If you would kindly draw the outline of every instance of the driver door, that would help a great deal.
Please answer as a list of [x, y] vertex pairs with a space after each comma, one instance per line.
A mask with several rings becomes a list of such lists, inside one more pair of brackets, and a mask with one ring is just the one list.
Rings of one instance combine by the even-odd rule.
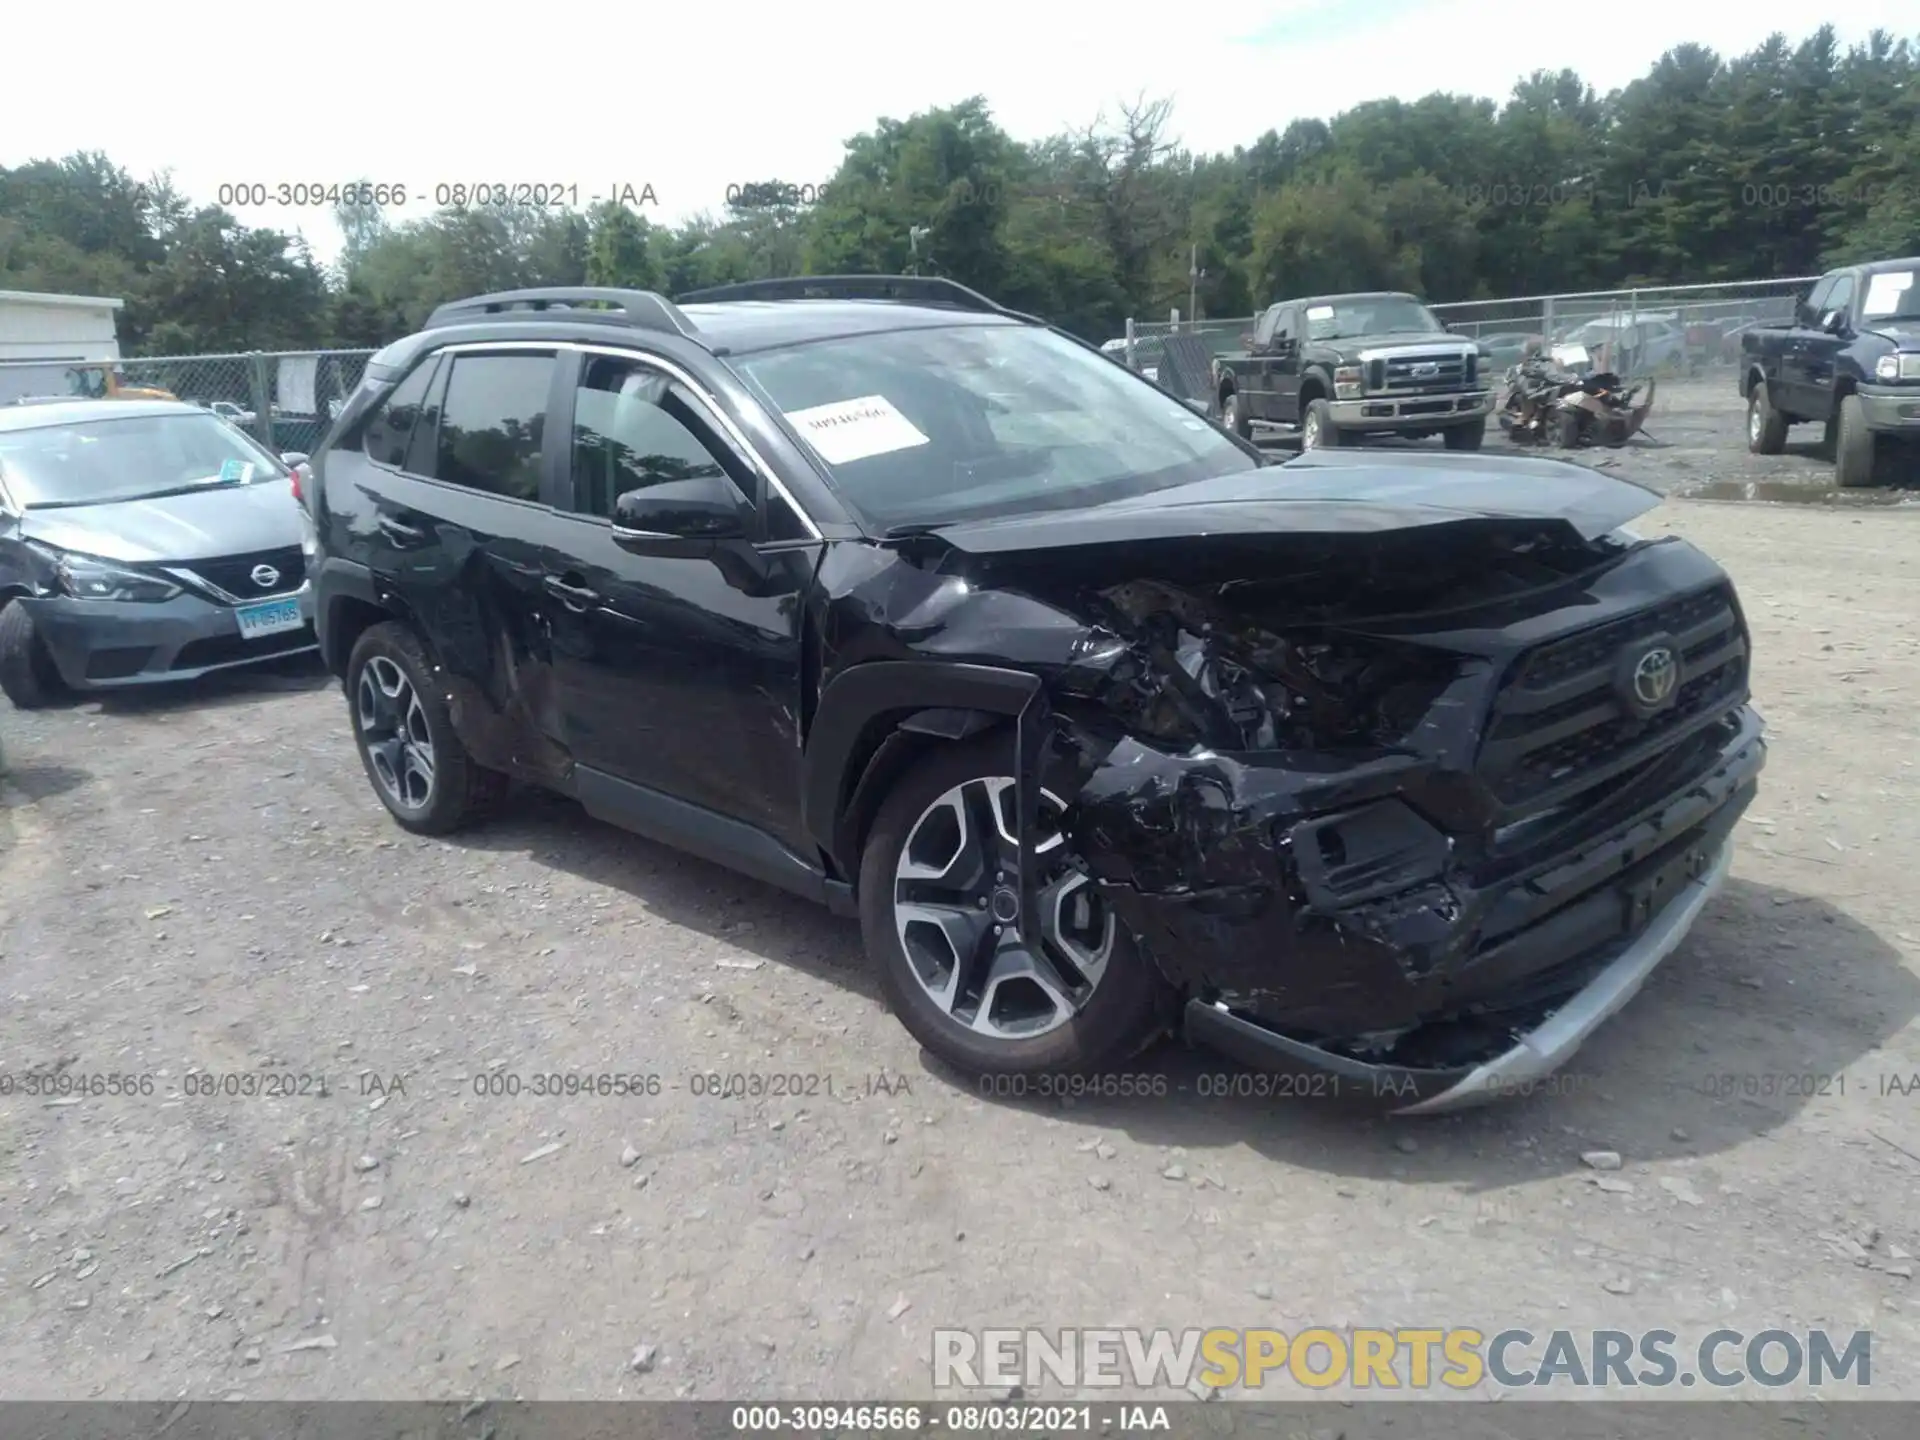
[[[568, 470], [558, 568], [545, 577], [566, 739], [578, 768], [583, 800], [592, 789], [606, 808], [649, 805], [662, 795], [747, 824], [802, 849], [808, 842], [799, 816], [800, 602], [819, 555], [790, 514], [770, 517], [756, 472], [725, 436], [715, 403], [639, 357], [576, 353], [568, 423]], [[727, 565], [708, 558], [632, 554], [616, 543], [611, 518], [622, 493], [705, 476], [724, 476], [733, 484], [749, 523], [749, 537]]]
[[1812, 406], [1808, 369], [1810, 341], [1819, 333], [1819, 318], [1838, 281], [1839, 276], [1829, 275], [1818, 282], [1806, 300], [1796, 307], [1795, 323], [1784, 338], [1779, 365], [1779, 384], [1773, 399], [1775, 407], [1791, 415], [1810, 415], [1822, 412]]
[[1261, 361], [1261, 381], [1252, 413], [1255, 418], [1283, 424], [1297, 424], [1299, 416], [1301, 311], [1297, 307], [1289, 306], [1281, 312], [1276, 322], [1267, 355]]
[[1854, 276], [1842, 273], [1825, 296], [1820, 311], [1812, 316], [1813, 326], [1806, 335], [1804, 348], [1796, 357], [1799, 367], [1798, 381], [1803, 391], [1796, 399], [1794, 413], [1813, 419], [1823, 419], [1834, 412], [1833, 392], [1838, 354], [1847, 343], [1844, 336], [1826, 329], [1822, 322], [1826, 315], [1836, 312], [1850, 316], [1855, 296]]

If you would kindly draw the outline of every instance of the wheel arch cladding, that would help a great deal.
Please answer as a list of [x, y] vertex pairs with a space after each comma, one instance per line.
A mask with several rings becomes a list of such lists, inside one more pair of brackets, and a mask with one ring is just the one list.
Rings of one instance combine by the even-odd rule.
[[393, 612], [374, 602], [352, 595], [332, 597], [327, 608], [326, 636], [323, 645], [323, 659], [330, 673], [343, 677], [352, 651], [362, 635], [375, 624], [399, 618]]
[[890, 783], [928, 748], [973, 736], [1001, 724], [1011, 724], [1041, 685], [1031, 673], [991, 666], [918, 661], [873, 661], [855, 666], [837, 676], [823, 691], [803, 759], [803, 818], [808, 831], [844, 877], [858, 873], [860, 845]]

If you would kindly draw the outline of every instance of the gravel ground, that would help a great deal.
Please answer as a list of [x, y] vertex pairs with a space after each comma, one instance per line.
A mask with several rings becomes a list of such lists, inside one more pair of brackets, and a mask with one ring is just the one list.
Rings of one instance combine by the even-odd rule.
[[[1041, 1103], [993, 1099], [935, 1069], [880, 1007], [852, 924], [531, 795], [486, 831], [450, 843], [412, 839], [385, 820], [353, 754], [338, 690], [302, 666], [3, 720], [12, 774], [0, 794], [0, 1083], [38, 1072], [133, 1077], [136, 1093], [64, 1100], [0, 1092], [0, 1398], [839, 1397], [925, 1394], [935, 1325], [1445, 1325], [1759, 1330], [1771, 1325], [1875, 1330], [1874, 1391], [1920, 1397], [1915, 1195], [1920, 1178], [1920, 916], [1899, 895], [1920, 862], [1914, 775], [1920, 515], [1876, 507], [1676, 501], [1642, 526], [1685, 534], [1721, 559], [1739, 581], [1757, 633], [1756, 691], [1776, 744], [1729, 883], [1685, 946], [1583, 1051], [1558, 1092], [1430, 1123], [1375, 1121], [1323, 1105], [1203, 1097], [1226, 1064], [1168, 1047], [1145, 1062], [1165, 1098]], [[1671, 387], [1644, 443], [1600, 461], [1663, 488], [1778, 481], [1818, 490], [1824, 468], [1810, 456], [1748, 457], [1730, 383]], [[705, 1072], [799, 1077], [788, 1094], [724, 1098], [698, 1093]], [[536, 1076], [637, 1076], [640, 1095], [540, 1095]], [[1599, 1148], [1624, 1157], [1617, 1173], [1581, 1163]]]

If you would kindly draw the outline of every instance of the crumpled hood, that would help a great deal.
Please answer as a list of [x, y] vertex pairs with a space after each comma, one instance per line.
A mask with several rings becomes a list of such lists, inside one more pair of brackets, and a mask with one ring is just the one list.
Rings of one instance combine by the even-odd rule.
[[986, 555], [1092, 545], [1257, 536], [1360, 536], [1470, 522], [1562, 521], [1588, 541], [1626, 525], [1661, 502], [1660, 493], [1581, 465], [1544, 458], [1316, 450], [1288, 462], [1099, 506], [940, 527], [937, 538], [961, 552]]
[[218, 485], [194, 493], [83, 506], [27, 510], [20, 523], [23, 537], [54, 547], [127, 563], [167, 563], [234, 555], [298, 545], [302, 539], [299, 509], [288, 480], [281, 476], [244, 485]]

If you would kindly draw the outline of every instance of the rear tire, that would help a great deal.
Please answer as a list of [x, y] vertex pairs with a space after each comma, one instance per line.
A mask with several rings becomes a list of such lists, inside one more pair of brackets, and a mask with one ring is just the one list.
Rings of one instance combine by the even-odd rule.
[[1788, 432], [1788, 421], [1771, 404], [1768, 382], [1758, 378], [1752, 385], [1749, 395], [1748, 418], [1748, 439], [1750, 452], [1775, 456], [1784, 450]]
[[1236, 391], [1228, 391], [1222, 401], [1222, 425], [1243, 439], [1252, 439], [1252, 425], [1243, 412], [1241, 400]]
[[18, 710], [40, 709], [62, 697], [67, 690], [30, 614], [18, 603], [8, 602], [0, 612], [0, 689]]
[[1562, 410], [1554, 419], [1554, 443], [1561, 448], [1572, 449], [1578, 446], [1581, 433], [1581, 417], [1577, 412]]
[[508, 777], [475, 763], [455, 732], [438, 666], [430, 660], [419, 637], [404, 624], [383, 621], [368, 628], [355, 643], [346, 668], [345, 685], [355, 743], [374, 791], [400, 826], [421, 835], [447, 835], [477, 822], [498, 805], [508, 789]]
[[1477, 451], [1482, 448], [1486, 430], [1486, 422], [1484, 418], [1467, 425], [1450, 427], [1442, 431], [1443, 442], [1446, 449], [1454, 451]]
[[[858, 902], [866, 947], [891, 1010], [917, 1041], [947, 1064], [973, 1075], [1104, 1071], [1137, 1055], [1165, 1026], [1170, 988], [1090, 881], [1079, 877], [1056, 824], [1061, 807], [1050, 795], [1043, 803], [1042, 903], [1052, 916], [1036, 953], [1017, 944], [1010, 920], [999, 937], [991, 933], [1010, 869], [1013, 737], [1005, 730], [967, 742], [944, 745], [903, 775], [879, 809], [864, 847]], [[988, 828], [996, 806], [1003, 806], [998, 827]]]

